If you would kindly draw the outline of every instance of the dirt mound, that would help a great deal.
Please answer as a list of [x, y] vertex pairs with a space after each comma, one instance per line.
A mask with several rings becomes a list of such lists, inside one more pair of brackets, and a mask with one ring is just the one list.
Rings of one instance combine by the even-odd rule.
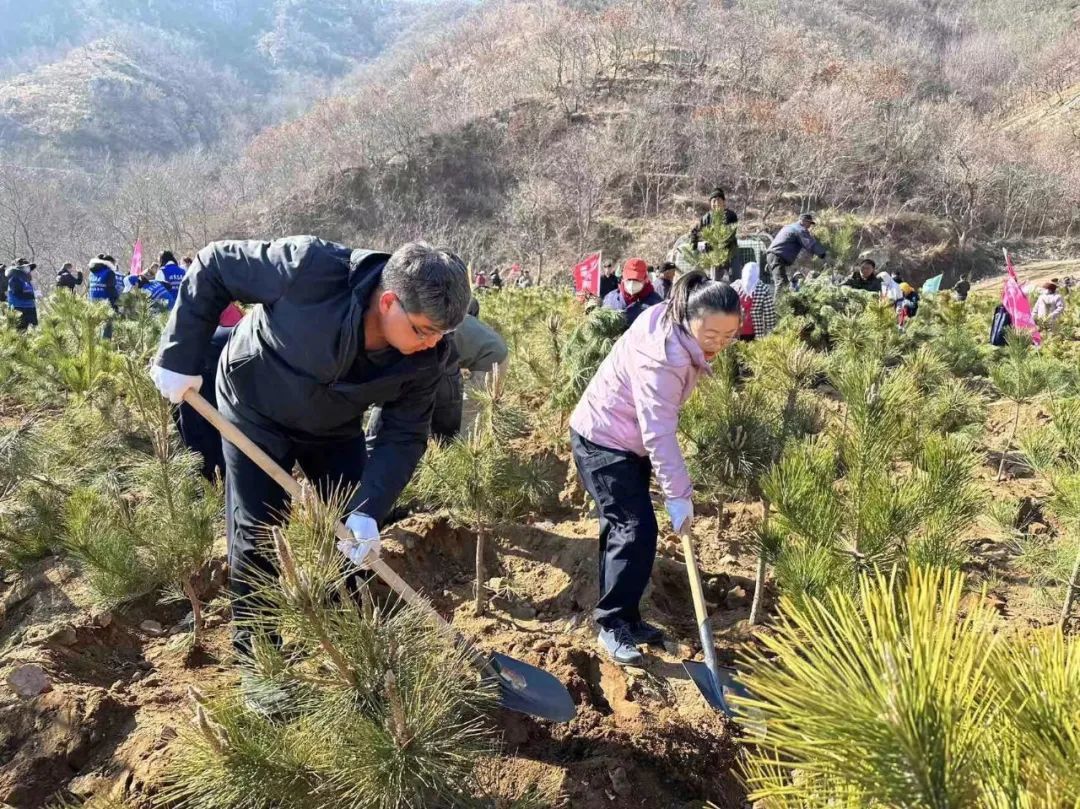
[[[489, 614], [474, 617], [471, 596], [475, 534], [436, 515], [413, 515], [391, 530], [385, 558], [408, 579], [431, 596], [437, 608], [483, 648], [502, 651], [547, 669], [567, 684], [578, 706], [578, 718], [563, 726], [503, 712], [494, 717], [505, 736], [506, 755], [493, 762], [490, 777], [502, 784], [544, 786], [560, 806], [589, 807], [613, 806], [685, 807], [709, 800], [721, 807], [742, 806], [744, 794], [731, 772], [736, 750], [731, 726], [709, 709], [681, 668], [681, 660], [694, 656], [697, 642], [685, 571], [677, 547], [664, 543], [646, 602], [648, 614], [669, 630], [667, 646], [650, 648], [643, 668], [622, 669], [603, 658], [587, 615], [596, 596], [596, 524], [591, 518], [503, 527], [492, 533], [488, 576]], [[0, 688], [0, 803], [38, 808], [58, 799], [115, 794], [142, 806], [156, 788], [178, 725], [190, 720], [185, 695], [189, 683], [209, 689], [232, 680], [225, 600], [212, 603], [203, 648], [195, 655], [186, 648], [185, 606], [138, 603], [108, 614], [93, 609], [79, 577], [60, 563], [49, 561], [0, 585], [6, 611], [0, 629], [0, 680], [21, 666], [41, 667], [50, 687], [36, 696], [18, 696], [6, 686]], [[704, 521], [699, 543], [707, 590], [721, 642], [721, 658], [731, 660], [747, 605], [731, 597], [732, 589], [748, 588], [752, 559], [733, 566], [731, 555], [745, 522], [736, 508], [723, 533], [736, 541], [719, 543], [716, 521]]]
[[[708, 800], [722, 807], [743, 805], [744, 793], [731, 772], [736, 750], [731, 726], [708, 708], [680, 664], [696, 653], [698, 645], [685, 566], [671, 543], [662, 546], [645, 606], [650, 616], [670, 630], [667, 646], [650, 648], [644, 668], [620, 668], [601, 656], [587, 615], [596, 597], [596, 523], [590, 518], [503, 527], [492, 535], [489, 572], [490, 615], [480, 618], [472, 616], [470, 594], [475, 535], [436, 516], [421, 515], [402, 522], [393, 536], [402, 554], [388, 554], [389, 562], [411, 581], [423, 584], [441, 609], [454, 616], [455, 625], [479, 639], [485, 648], [498, 649], [550, 671], [567, 685], [578, 707], [578, 718], [565, 725], [551, 725], [510, 713], [499, 714], [509, 756], [497, 765], [504, 781], [557, 779], [566, 806], [619, 806], [682, 807], [688, 802]], [[740, 623], [747, 611], [753, 581], [736, 571], [721, 572], [719, 562], [732, 560], [714, 539], [719, 534], [715, 520], [705, 520], [701, 531], [707, 596], [719, 629], [741, 639]], [[746, 524], [744, 512], [737, 508], [724, 535], [738, 537]], [[726, 645], [720, 650], [721, 659], [733, 660], [733, 647]], [[742, 600], [732, 598], [731, 591], [742, 588]]]

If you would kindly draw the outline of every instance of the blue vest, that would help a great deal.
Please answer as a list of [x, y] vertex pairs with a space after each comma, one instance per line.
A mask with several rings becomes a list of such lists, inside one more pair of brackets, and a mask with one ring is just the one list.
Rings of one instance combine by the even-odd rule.
[[29, 272], [10, 268], [7, 272], [8, 287], [7, 292], [7, 301], [9, 306], [15, 309], [36, 309], [36, 300]]
[[[111, 268], [100, 266], [89, 269], [90, 275], [88, 297], [90, 301], [114, 302], [118, 296], [119, 291], [118, 287], [119, 283], [117, 274]], [[112, 280], [110, 289], [110, 276]]]
[[171, 262], [161, 267], [161, 272], [165, 282], [174, 294], [178, 292], [180, 284], [185, 276], [185, 270], [175, 263]]
[[141, 290], [148, 294], [152, 302], [155, 306], [164, 310], [170, 310], [173, 306], [175, 302], [175, 297], [172, 291], [167, 284], [161, 281], [151, 280], [144, 285]]

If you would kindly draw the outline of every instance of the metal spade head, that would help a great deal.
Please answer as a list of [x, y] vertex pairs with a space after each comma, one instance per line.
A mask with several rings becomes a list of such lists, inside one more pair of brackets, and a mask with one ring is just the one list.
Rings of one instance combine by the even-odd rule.
[[749, 692], [735, 679], [737, 672], [732, 669], [718, 667], [717, 672], [718, 676], [714, 676], [707, 665], [701, 662], [687, 660], [682, 663], [685, 670], [694, 682], [705, 699], [714, 709], [723, 713], [729, 718], [734, 718], [736, 711], [727, 701], [726, 696], [734, 695], [741, 697], [749, 697]]
[[504, 708], [556, 722], [568, 722], [576, 716], [576, 707], [565, 685], [553, 675], [539, 668], [505, 655], [493, 653], [488, 661], [492, 679], [496, 679], [500, 689], [500, 702]]

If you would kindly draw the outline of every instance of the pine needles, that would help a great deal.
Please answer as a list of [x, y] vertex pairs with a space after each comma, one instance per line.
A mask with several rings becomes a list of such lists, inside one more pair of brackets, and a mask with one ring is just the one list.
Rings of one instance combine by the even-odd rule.
[[838, 806], [943, 807], [996, 806], [1071, 806], [1080, 796], [1075, 760], [1080, 718], [1075, 709], [1080, 648], [1054, 633], [1013, 640], [998, 633], [989, 606], [962, 607], [963, 579], [959, 573], [912, 569], [903, 583], [885, 574], [861, 576], [855, 593], [848, 589], [831, 590], [820, 598], [800, 601], [785, 599], [775, 633], [761, 639], [763, 650], [747, 654], [748, 674], [742, 679], [756, 698], [740, 702], [748, 712], [744, 723], [754, 747], [748, 749], [745, 771], [752, 798], [768, 809]]
[[242, 693], [227, 693], [211, 699], [195, 692], [195, 722], [185, 735], [161, 800], [197, 809], [340, 806], [361, 809], [456, 805], [469, 791], [476, 763], [493, 750], [495, 737], [480, 717], [494, 705], [494, 692], [478, 680], [465, 654], [421, 612], [408, 606], [361, 609], [352, 586], [339, 567], [331, 532], [347, 501], [347, 492], [336, 492], [326, 500], [306, 496], [294, 501], [288, 527], [274, 533], [273, 546], [281, 574], [256, 583], [262, 610], [262, 634], [283, 638], [281, 650], [262, 640], [253, 655], [254, 676], [280, 685], [291, 698], [286, 715], [272, 718], [245, 705]]
[[475, 528], [477, 535], [474, 605], [477, 615], [485, 611], [486, 541], [491, 528], [500, 522], [521, 516], [553, 494], [553, 486], [524, 452], [510, 442], [518, 436], [512, 427], [520, 424], [515, 408], [489, 394], [484, 400], [476, 425], [468, 434], [442, 446], [432, 445], [414, 478], [412, 489], [421, 500], [437, 508], [447, 509], [452, 519]]

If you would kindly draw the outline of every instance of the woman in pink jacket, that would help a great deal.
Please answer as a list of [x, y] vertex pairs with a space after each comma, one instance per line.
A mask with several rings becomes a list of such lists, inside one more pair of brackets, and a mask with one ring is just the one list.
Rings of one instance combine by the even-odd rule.
[[727, 283], [710, 281], [702, 272], [689, 272], [676, 281], [667, 302], [647, 309], [621, 337], [594, 376], [571, 416], [571, 444], [578, 473], [596, 504], [599, 517], [599, 597], [594, 613], [601, 643], [618, 664], [637, 665], [644, 659], [637, 645], [662, 642], [662, 632], [642, 619], [638, 605], [650, 578], [656, 550], [658, 525], [650, 494], [651, 476], [655, 472], [675, 531], [689, 531], [693, 519], [692, 486], [677, 440], [678, 413], [714, 356], [736, 339], [741, 325], [739, 296]]

